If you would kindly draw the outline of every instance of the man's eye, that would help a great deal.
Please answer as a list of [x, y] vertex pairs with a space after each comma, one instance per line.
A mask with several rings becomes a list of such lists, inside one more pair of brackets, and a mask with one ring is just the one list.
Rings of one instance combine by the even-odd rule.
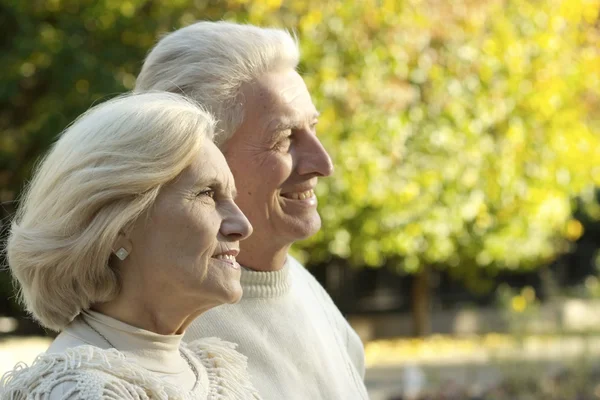
[[207, 197], [214, 198], [215, 195], [215, 191], [211, 189], [207, 189], [202, 191], [197, 194], [198, 197], [205, 196]]
[[280, 138], [273, 147], [277, 150], [285, 149], [285, 148], [289, 147], [290, 144], [292, 139], [291, 135]]

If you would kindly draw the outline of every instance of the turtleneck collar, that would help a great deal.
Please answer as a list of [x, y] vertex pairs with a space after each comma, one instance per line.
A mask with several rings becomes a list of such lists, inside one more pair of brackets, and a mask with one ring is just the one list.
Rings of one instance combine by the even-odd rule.
[[242, 271], [240, 280], [243, 291], [243, 298], [270, 298], [282, 296], [289, 292], [291, 283], [289, 276], [289, 266], [290, 260], [288, 256], [282, 269], [275, 271], [271, 271], [267, 272], [250, 270], [242, 266]]
[[[187, 369], [186, 361], [181, 356], [179, 349], [183, 335], [163, 335], [132, 326], [108, 316], [91, 310], [83, 311], [79, 318], [83, 319], [98, 332], [89, 332], [87, 336], [94, 335], [98, 338], [95, 342], [103, 348], [115, 348], [150, 371], [166, 374], [177, 374]], [[77, 330], [82, 329], [91, 330], [83, 321], [76, 319], [74, 328]]]

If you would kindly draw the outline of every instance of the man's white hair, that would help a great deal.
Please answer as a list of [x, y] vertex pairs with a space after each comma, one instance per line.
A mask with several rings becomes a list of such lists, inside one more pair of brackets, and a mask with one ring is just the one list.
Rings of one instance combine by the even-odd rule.
[[26, 308], [40, 324], [53, 330], [61, 330], [78, 314], [95, 303], [110, 301], [120, 290], [118, 275], [112, 256], [113, 247], [120, 233], [127, 232], [134, 222], [152, 206], [162, 186], [175, 178], [192, 162], [205, 140], [213, 140], [214, 118], [190, 100], [176, 94], [162, 92], [121, 96], [94, 107], [80, 117], [66, 129], [36, 169], [32, 180], [25, 192], [10, 231], [6, 248], [9, 267], [20, 288], [19, 297]]
[[296, 38], [286, 31], [278, 29], [267, 28], [224, 22], [198, 22], [164, 36], [148, 54], [136, 82], [134, 91], [161, 90], [185, 94], [207, 108], [217, 119], [215, 144], [221, 146], [233, 135], [244, 119], [244, 101], [240, 93], [241, 86], [245, 83], [250, 83], [265, 73], [289, 68], [295, 69], [299, 61], [299, 51]]

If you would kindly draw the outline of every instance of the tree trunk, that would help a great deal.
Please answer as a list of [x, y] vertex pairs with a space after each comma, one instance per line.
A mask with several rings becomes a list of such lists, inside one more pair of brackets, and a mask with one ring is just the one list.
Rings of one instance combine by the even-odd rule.
[[423, 337], [429, 335], [431, 330], [430, 313], [430, 269], [428, 266], [424, 266], [413, 278], [412, 285], [411, 301], [412, 313], [412, 332], [414, 337]]

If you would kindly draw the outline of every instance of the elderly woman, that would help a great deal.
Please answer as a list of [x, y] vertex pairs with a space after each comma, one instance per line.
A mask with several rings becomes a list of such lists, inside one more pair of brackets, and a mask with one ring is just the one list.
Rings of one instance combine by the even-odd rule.
[[200, 314], [218, 305], [237, 302], [241, 298], [240, 269], [235, 258], [239, 251], [239, 242], [250, 235], [252, 227], [234, 202], [235, 193], [234, 180], [223, 156], [212, 142], [214, 122], [210, 115], [179, 95], [166, 93], [148, 93], [119, 97], [91, 109], [65, 131], [38, 168], [12, 225], [7, 245], [9, 267], [20, 285], [20, 297], [33, 317], [43, 326], [61, 332], [45, 354], [39, 356], [31, 367], [18, 367], [1, 378], [0, 395], [1, 399], [238, 399], [257, 398], [246, 371], [246, 358], [234, 350], [234, 345], [215, 338], [201, 339], [187, 345], [181, 342], [187, 326]]

